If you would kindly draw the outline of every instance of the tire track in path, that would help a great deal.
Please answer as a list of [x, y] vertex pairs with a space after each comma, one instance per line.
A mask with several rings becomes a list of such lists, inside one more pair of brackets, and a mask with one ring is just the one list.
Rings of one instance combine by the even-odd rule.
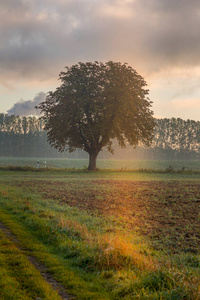
[[57, 291], [57, 292], [63, 300], [75, 300], [76, 298], [72, 295], [68, 294], [64, 286], [54, 279], [52, 275], [49, 273], [47, 268], [45, 265], [38, 261], [36, 257], [29, 255], [27, 250], [20, 246], [20, 242], [12, 232], [9, 228], [0, 221], [0, 229], [15, 245], [28, 259], [33, 266], [39, 271], [43, 278], [48, 284], [52, 286], [53, 289]]

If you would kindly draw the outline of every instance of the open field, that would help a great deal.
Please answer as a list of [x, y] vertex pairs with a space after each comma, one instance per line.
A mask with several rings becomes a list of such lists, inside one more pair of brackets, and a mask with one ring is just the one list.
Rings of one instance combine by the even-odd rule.
[[[64, 287], [67, 293], [78, 299], [165, 299], [173, 300], [192, 299], [200, 299], [200, 176], [199, 172], [141, 172], [130, 172], [102, 171], [94, 173], [78, 171], [48, 171], [34, 172], [0, 171], [0, 220], [10, 234], [6, 236], [6, 231], [0, 229], [0, 279], [0, 295], [1, 299], [12, 299], [13, 292], [17, 295], [16, 299], [71, 299], [61, 293], [51, 293], [52, 289], [43, 273], [48, 274]], [[34, 276], [35, 280], [31, 290], [28, 283]], [[41, 270], [41, 263], [45, 268], [45, 272]], [[49, 298], [49, 292], [53, 297]], [[37, 260], [37, 264], [32, 263]], [[55, 289], [59, 292], [59, 287]]]
[[[175, 171], [184, 169], [187, 170], [200, 171], [200, 161], [174, 160], [173, 161], [167, 160], [127, 160], [105, 159], [97, 159], [97, 168], [101, 169], [124, 170], [137, 170], [144, 169], [159, 170], [163, 171], [171, 165]], [[62, 158], [64, 159], [59, 158], [55, 159], [51, 158], [41, 158], [7, 157], [0, 157], [0, 167], [9, 166], [19, 166], [23, 167], [27, 166], [36, 168], [38, 159], [40, 162], [40, 167], [43, 168], [45, 167], [45, 160], [47, 167], [51, 168], [55, 168], [82, 169], [87, 168], [88, 164], [88, 159], [72, 159]]]

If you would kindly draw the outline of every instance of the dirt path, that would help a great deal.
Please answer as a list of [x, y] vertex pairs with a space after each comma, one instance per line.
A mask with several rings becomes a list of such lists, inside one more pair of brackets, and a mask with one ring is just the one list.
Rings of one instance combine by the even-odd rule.
[[65, 287], [55, 280], [51, 274], [49, 273], [47, 268], [40, 262], [35, 258], [37, 257], [31, 256], [29, 255], [27, 250], [23, 248], [20, 244], [20, 242], [16, 237], [10, 230], [7, 226], [5, 226], [0, 220], [0, 229], [15, 245], [28, 259], [33, 266], [40, 272], [43, 278], [48, 284], [52, 286], [54, 290], [56, 290], [62, 299], [67, 300], [75, 300], [75, 297], [67, 293]]

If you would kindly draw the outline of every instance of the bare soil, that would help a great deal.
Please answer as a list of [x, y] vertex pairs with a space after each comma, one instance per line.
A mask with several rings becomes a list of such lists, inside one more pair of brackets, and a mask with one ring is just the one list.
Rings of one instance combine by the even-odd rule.
[[29, 181], [17, 183], [17, 185], [32, 190], [36, 190], [42, 195], [43, 199], [53, 199], [61, 204], [65, 203], [71, 206], [74, 206], [93, 214], [99, 214], [106, 217], [113, 216], [122, 223], [127, 230], [133, 230], [148, 237], [152, 242], [155, 247], [166, 249], [174, 253], [181, 251], [197, 253], [200, 248], [200, 183], [197, 181], [140, 181], [106, 180], [98, 179], [100, 180], [83, 181], [85, 180], [69, 182], [44, 180], [42, 181]]

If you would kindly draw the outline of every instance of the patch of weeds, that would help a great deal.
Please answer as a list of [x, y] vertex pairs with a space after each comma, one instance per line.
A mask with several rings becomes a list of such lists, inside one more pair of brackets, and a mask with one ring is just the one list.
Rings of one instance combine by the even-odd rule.
[[149, 289], [150, 290], [154, 291], [158, 291], [164, 288], [165, 289], [171, 289], [175, 284], [175, 282], [171, 275], [166, 273], [167, 272], [159, 271], [157, 272], [152, 272], [143, 277], [140, 284], [144, 287]]
[[188, 256], [187, 258], [186, 256], [185, 263], [187, 266], [195, 268], [199, 268], [200, 266], [200, 259], [194, 256]]
[[170, 165], [170, 166], [165, 169], [165, 172], [168, 173], [175, 172], [173, 166]]
[[78, 255], [74, 261], [73, 259], [72, 265], [76, 267], [80, 267], [79, 268], [87, 271], [94, 272], [96, 269], [94, 265], [94, 256], [92, 254], [86, 253], [85, 255], [81, 254], [83, 255]]
[[159, 293], [159, 297], [161, 297], [156, 299], [174, 300], [189, 300], [193, 299], [191, 297], [185, 289], [184, 287], [177, 287], [175, 288], [170, 291], [163, 291]]
[[176, 265], [177, 263], [180, 267], [183, 266], [185, 267], [198, 268], [196, 269], [200, 268], [200, 260], [199, 256], [196, 255], [191, 253], [192, 254], [185, 254], [179, 255], [175, 257]]
[[153, 272], [154, 273], [144, 274], [139, 280], [139, 278], [132, 282], [129, 286], [125, 285], [120, 288], [116, 290], [115, 299], [145, 299], [158, 300], [162, 299], [169, 300], [176, 300], [191, 299], [189, 295], [185, 289], [184, 286], [180, 286], [176, 285], [176, 284], [171, 276], [165, 272], [161, 271]]
[[108, 279], [113, 278], [114, 274], [114, 271], [112, 270], [103, 270], [101, 273], [101, 277], [104, 279]]

